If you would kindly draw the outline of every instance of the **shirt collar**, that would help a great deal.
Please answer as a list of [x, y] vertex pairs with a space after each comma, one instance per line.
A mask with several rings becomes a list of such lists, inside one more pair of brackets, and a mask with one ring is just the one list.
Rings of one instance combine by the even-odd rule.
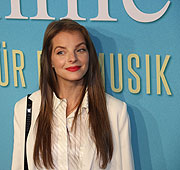
[[62, 99], [58, 98], [54, 92], [53, 93], [53, 110], [55, 111], [59, 105], [60, 104], [63, 102], [66, 102], [66, 99]]
[[[59, 99], [53, 91], [53, 110], [55, 111], [60, 104], [62, 104], [62, 102], [68, 103], [67, 102], [67, 100], [65, 99]], [[87, 113], [89, 111], [88, 106], [89, 106], [88, 103], [88, 91], [87, 88], [82, 102], [82, 107], [80, 108], [85, 109], [86, 109]]]

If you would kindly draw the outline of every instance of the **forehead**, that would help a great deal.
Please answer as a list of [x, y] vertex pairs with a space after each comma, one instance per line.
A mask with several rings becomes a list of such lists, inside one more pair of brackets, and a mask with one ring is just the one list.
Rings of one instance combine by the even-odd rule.
[[86, 42], [85, 41], [83, 34], [79, 31], [62, 31], [60, 32], [54, 36], [54, 38], [52, 40], [52, 45], [54, 46], [56, 44], [66, 45], [71, 44], [78, 44], [82, 42]]

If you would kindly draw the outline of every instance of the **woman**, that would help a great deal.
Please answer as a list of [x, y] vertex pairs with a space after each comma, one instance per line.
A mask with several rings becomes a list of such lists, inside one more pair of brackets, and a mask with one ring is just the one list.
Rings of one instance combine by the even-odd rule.
[[[64, 19], [59, 21], [55, 21], [49, 24], [46, 30], [44, 37], [41, 61], [40, 90], [34, 93], [29, 97], [32, 102], [32, 118], [31, 125], [26, 145], [26, 151], [29, 170], [40, 169], [77, 170], [98, 170], [102, 169], [111, 170], [134, 170], [133, 163], [130, 140], [129, 118], [126, 109], [126, 104], [106, 94], [103, 88], [97, 55], [93, 44], [86, 29], [76, 22], [69, 19]], [[14, 118], [14, 145], [12, 167], [13, 170], [19, 170], [24, 169], [24, 165], [25, 123], [25, 117], [27, 98], [23, 98], [15, 105]]]

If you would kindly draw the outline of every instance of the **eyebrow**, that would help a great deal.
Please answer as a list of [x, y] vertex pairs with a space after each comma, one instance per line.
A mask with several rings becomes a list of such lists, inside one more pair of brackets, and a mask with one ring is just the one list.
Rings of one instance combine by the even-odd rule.
[[78, 44], [77, 43], [76, 48], [82, 45], [85, 45], [86, 47], [86, 43], [84, 42], [82, 42]]
[[[86, 43], [84, 42], [82, 42], [80, 43], [75, 46], [76, 48], [82, 45], [85, 45], [86, 47]], [[54, 51], [58, 48], [66, 49], [66, 47], [60, 46], [56, 46], [54, 49]]]

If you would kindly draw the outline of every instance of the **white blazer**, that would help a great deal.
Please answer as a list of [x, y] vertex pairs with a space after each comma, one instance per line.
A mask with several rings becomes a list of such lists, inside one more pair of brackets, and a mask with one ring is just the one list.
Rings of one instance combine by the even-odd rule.
[[[107, 94], [106, 93], [107, 106], [111, 127], [112, 131], [114, 148], [113, 155], [111, 162], [107, 166], [106, 170], [134, 170], [134, 166], [133, 159], [131, 144], [130, 133], [130, 124], [126, 104], [123, 102]], [[14, 113], [14, 140], [13, 153], [12, 166], [12, 170], [24, 170], [24, 157], [25, 135], [25, 131], [26, 111], [27, 97], [24, 98], [17, 102], [15, 106]], [[31, 125], [27, 140], [26, 148], [27, 158], [29, 170], [37, 170], [34, 164], [33, 159], [33, 153], [36, 134], [35, 126], [37, 121], [36, 121], [39, 113], [41, 98], [40, 90], [35, 92], [29, 97], [32, 101], [32, 116]], [[84, 148], [85, 157], [83, 159], [83, 165], [81, 170], [100, 170], [99, 165], [99, 161], [96, 160], [96, 148], [94, 144]]]

